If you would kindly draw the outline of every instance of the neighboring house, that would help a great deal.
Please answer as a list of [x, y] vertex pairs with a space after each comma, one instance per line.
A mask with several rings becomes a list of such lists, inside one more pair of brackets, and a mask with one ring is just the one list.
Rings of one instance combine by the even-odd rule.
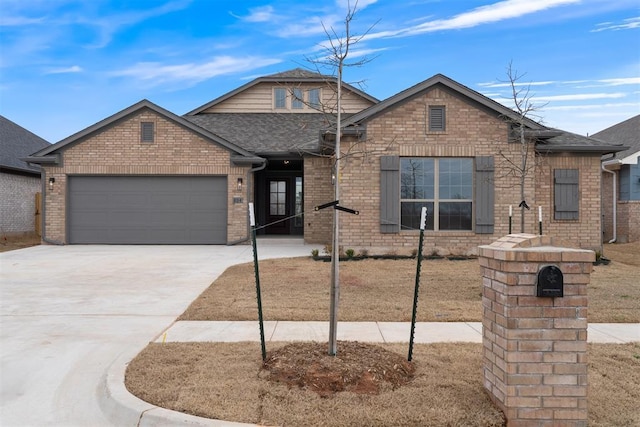
[[[313, 208], [334, 200], [332, 180], [340, 179], [340, 205], [358, 210], [360, 215], [342, 214], [340, 244], [357, 251], [409, 253], [416, 248], [419, 207], [429, 207], [426, 246], [453, 253], [473, 253], [477, 245], [491, 242], [508, 233], [508, 208], [515, 206], [514, 224], [519, 224], [519, 190], [507, 164], [518, 160], [521, 146], [512, 139], [514, 111], [440, 74], [381, 102], [350, 85], [343, 84], [343, 127], [341, 171], [333, 171], [336, 78], [296, 69], [254, 80], [180, 117], [144, 100], [30, 157], [31, 162], [42, 164], [47, 179], [56, 180], [45, 196], [47, 239], [60, 243], [166, 243], [231, 244], [246, 241], [249, 235], [248, 203], [253, 202], [260, 234], [300, 235], [309, 243], [328, 244], [331, 240], [331, 208], [317, 211]], [[531, 207], [543, 206], [545, 234], [561, 235], [581, 247], [600, 249], [600, 156], [621, 150], [618, 146], [549, 128], [526, 119], [529, 147], [536, 169], [526, 180], [527, 201]], [[537, 209], [526, 212], [526, 232], [538, 232]]]
[[48, 142], [4, 117], [0, 115], [0, 236], [30, 233], [36, 230], [36, 208], [35, 194], [41, 191], [40, 166], [28, 164], [22, 159], [32, 153], [50, 145]]
[[592, 137], [609, 143], [625, 145], [627, 149], [603, 158], [602, 164], [603, 174], [602, 198], [603, 214], [603, 241], [624, 243], [640, 241], [640, 114], [627, 120], [596, 133]]

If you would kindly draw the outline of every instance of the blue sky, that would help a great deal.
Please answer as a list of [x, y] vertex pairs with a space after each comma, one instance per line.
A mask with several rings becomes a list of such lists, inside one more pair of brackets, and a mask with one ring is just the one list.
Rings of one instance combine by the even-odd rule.
[[[325, 37], [322, 25], [343, 33], [347, 0], [265, 0], [261, 1], [173, 0], [0, 0], [0, 114], [54, 143], [145, 98], [177, 114], [183, 114], [257, 77], [300, 67], [313, 67], [305, 58], [321, 55]], [[437, 74], [442, 74], [509, 106], [506, 69], [510, 62], [520, 74], [526, 74], [519, 82], [530, 85], [533, 102], [543, 107], [539, 113], [545, 125], [589, 135], [640, 113], [640, 1], [634, 0], [360, 0], [351, 31], [360, 35], [374, 25], [366, 37], [353, 49], [351, 59], [369, 58], [367, 65], [345, 69], [345, 79], [381, 100]]]

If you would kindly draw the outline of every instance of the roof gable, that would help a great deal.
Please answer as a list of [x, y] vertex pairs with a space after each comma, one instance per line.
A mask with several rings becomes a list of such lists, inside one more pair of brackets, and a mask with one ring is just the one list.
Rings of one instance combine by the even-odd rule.
[[[297, 83], [321, 83], [325, 84], [330, 83], [336, 84], [337, 81], [335, 77], [312, 72], [299, 68], [257, 78], [185, 114], [187, 116], [192, 116], [198, 114], [235, 96], [236, 95], [262, 83], [286, 84]], [[380, 101], [363, 91], [355, 87], [343, 82], [342, 87], [372, 103], [377, 103]]]
[[[369, 120], [381, 114], [383, 114], [388, 110], [413, 98], [439, 85], [443, 86], [456, 93], [488, 109], [493, 111], [498, 115], [504, 116], [511, 119], [518, 119], [517, 113], [509, 108], [457, 82], [442, 74], [437, 74], [424, 81], [404, 90], [353, 116], [348, 121], [344, 121], [346, 126]], [[535, 130], [545, 129], [544, 126], [530, 119], [525, 119], [525, 125], [529, 128]]]
[[40, 169], [29, 164], [21, 159], [27, 156], [50, 145], [47, 141], [24, 128], [0, 115], [0, 166], [7, 169], [34, 173], [39, 174]]
[[249, 152], [212, 133], [207, 130], [195, 125], [187, 120], [168, 111], [145, 99], [87, 128], [37, 152], [28, 158], [29, 161], [35, 163], [57, 163], [57, 156], [66, 148], [74, 144], [79, 143], [86, 138], [123, 119], [144, 109], [149, 109], [168, 120], [172, 121], [178, 125], [188, 129], [206, 139], [227, 149], [237, 156], [245, 158], [249, 161], [262, 161]]

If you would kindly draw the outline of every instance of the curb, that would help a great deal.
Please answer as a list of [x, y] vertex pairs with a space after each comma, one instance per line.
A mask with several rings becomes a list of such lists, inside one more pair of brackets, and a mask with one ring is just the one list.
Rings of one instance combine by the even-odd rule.
[[144, 401], [130, 393], [124, 385], [124, 381], [126, 366], [135, 355], [123, 354], [112, 363], [98, 385], [97, 394], [99, 407], [110, 421], [116, 426], [155, 427], [172, 425], [215, 427], [258, 427], [257, 425], [205, 418], [179, 412], [156, 406]]

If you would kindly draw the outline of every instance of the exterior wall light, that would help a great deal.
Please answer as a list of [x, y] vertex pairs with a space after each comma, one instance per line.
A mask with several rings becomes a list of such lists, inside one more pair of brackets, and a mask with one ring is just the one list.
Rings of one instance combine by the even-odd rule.
[[55, 182], [55, 178], [54, 177], [50, 177], [48, 181], [49, 183], [49, 189], [52, 190], [53, 190], [53, 186]]
[[243, 180], [242, 178], [238, 178], [237, 181], [237, 191], [242, 191], [243, 184]]

